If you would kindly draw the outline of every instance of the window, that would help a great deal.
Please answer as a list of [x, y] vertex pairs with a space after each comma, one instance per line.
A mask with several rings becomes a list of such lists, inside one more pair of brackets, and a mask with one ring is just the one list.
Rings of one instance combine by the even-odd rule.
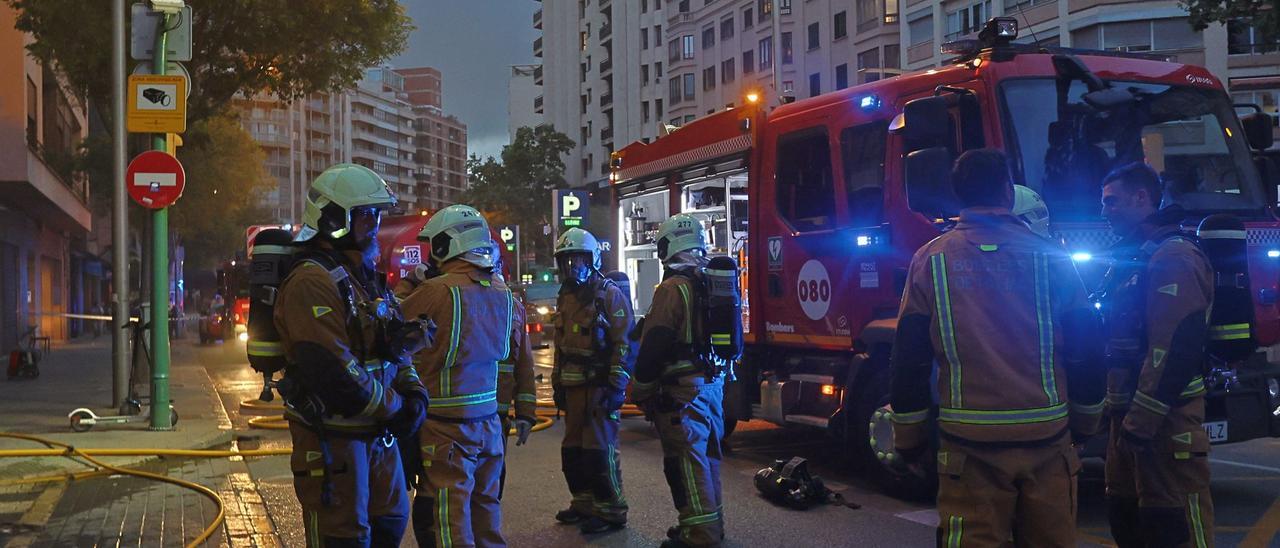
[[779, 11], [779, 15], [791, 15], [791, 0], [778, 0]]
[[772, 41], [772, 37], [765, 37], [759, 41], [758, 47], [759, 53], [759, 58], [760, 62], [759, 67], [761, 71], [768, 69], [772, 66], [772, 52], [773, 46]]
[[668, 97], [670, 104], [675, 105], [679, 104], [682, 99], [681, 80], [678, 78], [673, 78], [668, 81]]
[[874, 82], [880, 79], [880, 74], [879, 51], [876, 47], [860, 53], [857, 55], [858, 70], [860, 77], [860, 83]]
[[695, 79], [695, 75], [691, 73], [682, 74], [683, 86], [683, 100], [693, 101], [696, 97], [696, 92], [695, 88], [696, 84]]
[[663, 67], [662, 62], [657, 62], [654, 64], [655, 70], [654, 68], [655, 83], [664, 76]]
[[814, 97], [821, 94], [820, 73], [814, 73], [809, 75], [809, 97]]
[[731, 58], [721, 62], [721, 79], [722, 83], [727, 84], [733, 82], [736, 78], [735, 69], [736, 59]]
[[655, 109], [655, 118], [661, 119], [664, 115], [664, 104], [662, 99], [657, 99], [654, 101]]
[[662, 29], [662, 25], [654, 25], [653, 35], [654, 47], [659, 47], [660, 44], [663, 38]]
[[581, 51], [586, 51], [588, 46], [588, 38], [590, 35], [589, 31], [585, 32], [580, 32], [580, 45]]
[[688, 13], [690, 10], [690, 0], [680, 0], [678, 4], [678, 13]]
[[833, 40], [838, 40], [847, 37], [847, 14], [844, 10], [835, 14], [833, 20]]
[[1133, 21], [1101, 24], [1072, 31], [1072, 47], [1121, 51], [1156, 51], [1198, 49], [1203, 48], [1203, 40], [1201, 34], [1193, 30], [1185, 18]]
[[898, 69], [901, 67], [900, 50], [900, 45], [896, 44], [884, 46], [884, 55], [883, 64], [886, 69]]
[[786, 94], [790, 94], [794, 93], [794, 82], [790, 80], [784, 80], [782, 86], [782, 93]]
[[640, 31], [640, 37], [641, 49], [649, 49], [649, 30], [643, 27]]
[[832, 228], [835, 213], [834, 186], [828, 138], [825, 128], [820, 127], [784, 135], [779, 140], [777, 156], [776, 186], [777, 190], [776, 203], [780, 214], [798, 231], [812, 231]]
[[715, 66], [704, 68], [702, 73], [703, 85], [703, 90], [705, 91], [715, 89], [716, 81]]
[[883, 196], [885, 148], [888, 127], [886, 122], [881, 121], [848, 128], [841, 132], [841, 156], [843, 160], [843, 172], [850, 224], [856, 227], [879, 226], [883, 221]]
[[679, 61], [681, 55], [680, 44], [680, 39], [669, 41], [668, 48], [668, 60], [673, 63]]
[[917, 19], [913, 20], [908, 23], [909, 45], [913, 46], [925, 43], [934, 40], [933, 19], [931, 14]]
[[640, 73], [641, 77], [641, 86], [643, 87], [649, 85], [650, 75], [650, 67], [646, 64], [642, 64]]
[[687, 124], [694, 121], [696, 117], [693, 115], [685, 115], [683, 118], [683, 124]]
[[758, 14], [757, 22], [763, 23], [767, 20], [769, 20], [772, 14], [772, 0], [757, 0], [757, 16]]
[[844, 89], [848, 87], [848, 64], [842, 64], [837, 66], [835, 70], [836, 88], [838, 90]]
[[819, 23], [815, 22], [807, 26], [807, 36], [808, 40], [807, 45], [807, 50], [813, 50], [819, 48], [820, 36]]
[[715, 30], [714, 26], [703, 28], [701, 40], [702, 49], [709, 49], [715, 45]]
[[735, 23], [732, 14], [727, 18], [722, 20], [720, 26], [720, 38], [722, 42], [734, 36], [735, 32]]
[[1020, 10], [1029, 8], [1033, 6], [1054, 2], [1057, 0], [1004, 0], [1005, 9], [1004, 13], [1009, 14], [1018, 13]]
[[742, 72], [744, 75], [753, 73], [755, 70], [755, 65], [754, 63], [755, 59], [754, 50], [748, 50], [743, 52], [742, 57]]
[[898, 2], [895, 0], [887, 0], [883, 3], [884, 11], [883, 22], [886, 24], [897, 24], [899, 20]]
[[641, 9], [641, 13], [647, 13], [648, 9], [648, 0], [641, 0], [640, 5]]
[[681, 37], [682, 45], [682, 59], [693, 59], [695, 54], [695, 41], [693, 35], [684, 35]]
[[752, 28], [755, 22], [754, 17], [754, 12], [752, 8], [749, 7], [743, 10], [743, 22], [742, 26], [743, 30]]
[[641, 104], [642, 122], [647, 124], [650, 120], [650, 103], [644, 100]]
[[792, 33], [788, 32], [783, 32], [781, 35], [781, 55], [783, 64], [791, 64], [793, 60]]
[[[879, 26], [881, 19], [880, 7], [884, 4], [886, 0], [856, 0], [856, 6], [857, 29], [860, 31], [865, 31]], [[896, 0], [888, 0], [888, 2], [896, 5]]]
[[1228, 23], [1228, 53], [1232, 55], [1274, 53], [1280, 50], [1280, 36], [1270, 34], [1264, 30], [1250, 24], [1244, 20], [1233, 20]]
[[965, 35], [978, 32], [984, 26], [987, 19], [991, 16], [990, 9], [990, 1], [972, 5], [947, 14], [946, 40], [953, 40]]

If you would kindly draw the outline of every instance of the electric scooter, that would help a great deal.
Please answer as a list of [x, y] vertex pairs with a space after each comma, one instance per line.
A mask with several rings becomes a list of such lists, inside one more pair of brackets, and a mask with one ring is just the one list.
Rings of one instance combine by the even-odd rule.
[[[146, 423], [150, 421], [151, 408], [149, 398], [139, 396], [136, 387], [140, 358], [145, 359], [149, 370], [152, 365], [151, 355], [147, 346], [145, 334], [151, 323], [143, 324], [136, 320], [131, 320], [123, 328], [132, 330], [132, 337], [133, 350], [131, 364], [129, 386], [129, 396], [122, 404], [118, 411], [119, 415], [98, 415], [88, 408], [77, 408], [68, 414], [71, 429], [76, 432], [86, 432], [98, 424], [109, 425], [136, 423]], [[168, 405], [171, 425], [176, 425], [179, 417], [170, 400]]]

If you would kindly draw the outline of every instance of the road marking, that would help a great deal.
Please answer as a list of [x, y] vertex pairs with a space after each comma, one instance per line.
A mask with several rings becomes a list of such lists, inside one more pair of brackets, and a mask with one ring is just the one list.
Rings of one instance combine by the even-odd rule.
[[1280, 474], [1280, 468], [1266, 466], [1240, 462], [1215, 458], [1211, 458], [1210, 462], [1230, 465], [1240, 467], [1271, 472]]

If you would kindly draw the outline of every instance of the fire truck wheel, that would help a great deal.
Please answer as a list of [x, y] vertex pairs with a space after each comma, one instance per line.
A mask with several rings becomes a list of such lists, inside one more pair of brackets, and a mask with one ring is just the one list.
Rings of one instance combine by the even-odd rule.
[[80, 411], [70, 416], [70, 428], [75, 432], [85, 432], [89, 430], [93, 427], [93, 423], [83, 422], [86, 419], [91, 418], [90, 414], [84, 411]]
[[723, 439], [728, 439], [734, 432], [738, 423], [744, 419], [742, 412], [742, 406], [745, 405], [744, 382], [740, 381], [726, 382], [724, 390], [724, 396], [722, 405], [723, 411]]
[[845, 392], [855, 398], [845, 408], [853, 412], [846, 417], [844, 436], [845, 451], [856, 468], [866, 477], [878, 483], [885, 492], [896, 497], [912, 500], [930, 500], [936, 495], [937, 481], [934, 466], [906, 467], [901, 462], [901, 458], [893, 449], [893, 424], [890, 419], [892, 414], [889, 399], [891, 375], [888, 365], [888, 349], [874, 352], [864, 367], [871, 367]]

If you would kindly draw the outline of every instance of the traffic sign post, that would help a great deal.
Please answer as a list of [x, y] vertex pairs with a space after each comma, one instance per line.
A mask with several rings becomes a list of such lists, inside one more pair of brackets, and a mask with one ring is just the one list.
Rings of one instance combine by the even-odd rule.
[[[153, 250], [151, 308], [153, 312], [151, 323], [151, 335], [153, 355], [150, 426], [154, 430], [172, 430], [169, 390], [170, 348], [169, 333], [169, 268], [168, 204], [153, 210], [152, 246]], [[153, 76], [131, 76], [129, 80], [164, 78], [166, 73], [166, 56], [169, 46], [167, 37], [173, 17], [170, 13], [156, 12], [153, 56]], [[152, 151], [139, 156], [155, 153], [172, 159], [166, 152], [169, 143], [165, 133], [180, 133], [185, 130], [185, 105], [186, 97], [184, 80], [179, 76], [170, 101], [181, 118], [180, 129], [170, 129], [171, 126], [157, 127], [154, 131]], [[150, 102], [157, 95], [153, 91], [148, 98], [145, 94], [147, 89], [165, 91], [156, 80], [153, 86], [136, 90], [130, 85], [130, 108], [142, 93], [142, 100]], [[172, 199], [177, 200], [185, 183], [185, 173], [180, 177], [174, 176], [176, 192]], [[190, 8], [184, 8], [182, 14], [186, 29], [190, 30]], [[173, 158], [177, 173], [182, 174], [181, 166]], [[158, 189], [161, 181], [156, 181]], [[163, 106], [163, 97], [159, 102]]]
[[126, 174], [127, 191], [134, 201], [145, 208], [158, 210], [172, 205], [182, 194], [185, 184], [185, 171], [176, 158], [165, 152], [153, 150], [141, 153], [130, 162]]
[[188, 81], [182, 74], [166, 75], [163, 69], [153, 68], [158, 74], [145, 75], [137, 74], [128, 76], [128, 95], [127, 130], [134, 133], [183, 133], [186, 128], [186, 110], [188, 93]]

